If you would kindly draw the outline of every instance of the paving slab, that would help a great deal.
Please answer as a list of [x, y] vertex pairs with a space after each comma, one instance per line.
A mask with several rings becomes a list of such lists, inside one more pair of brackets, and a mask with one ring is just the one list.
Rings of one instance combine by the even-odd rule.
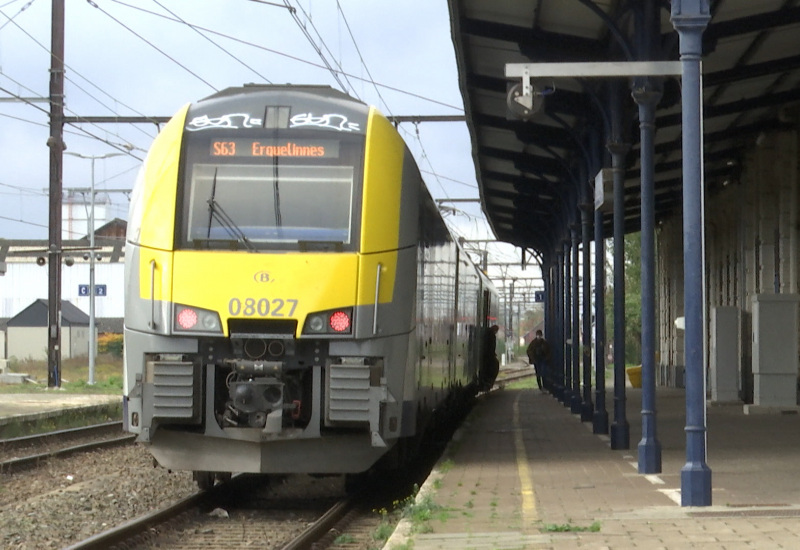
[[[435, 510], [430, 521], [419, 527], [405, 520], [383, 548], [452, 549], [603, 548], [691, 549], [800, 548], [800, 416], [784, 412], [748, 414], [743, 404], [708, 405], [708, 464], [712, 472], [712, 507], [680, 507], [680, 471], [686, 462], [685, 397], [683, 389], [658, 388], [656, 402], [657, 439], [661, 447], [662, 471], [653, 475], [638, 473], [638, 445], [641, 438], [641, 389], [626, 388], [626, 414], [630, 429], [630, 449], [611, 450], [608, 435], [592, 433], [592, 422], [582, 422], [551, 395], [534, 390], [502, 390], [483, 395], [421, 490], [417, 502], [426, 499]], [[609, 423], [616, 421], [609, 406]], [[606, 403], [613, 403], [613, 394], [609, 392]]]

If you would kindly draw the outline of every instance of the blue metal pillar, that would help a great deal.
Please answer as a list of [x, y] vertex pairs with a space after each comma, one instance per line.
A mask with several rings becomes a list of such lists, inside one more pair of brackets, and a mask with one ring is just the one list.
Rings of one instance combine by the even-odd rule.
[[[554, 333], [553, 328], [553, 323], [554, 317], [552, 309], [553, 302], [551, 294], [552, 288], [552, 280], [550, 275], [549, 266], [546, 266], [544, 262], [540, 262], [540, 267], [542, 275], [544, 290], [544, 301], [543, 305], [544, 315], [544, 329], [547, 338]], [[549, 380], [552, 372], [552, 357], [551, 359], [548, 371], [545, 376], [545, 383], [548, 389], [552, 387], [552, 382]]]
[[655, 109], [662, 95], [660, 84], [653, 79], [645, 79], [635, 84], [632, 95], [638, 106], [640, 126], [641, 214], [641, 285], [642, 331], [641, 335], [642, 357], [642, 438], [638, 446], [638, 472], [644, 474], [660, 473], [662, 471], [661, 446], [657, 438], [655, 377], [655, 273], [654, 162]]
[[594, 220], [595, 266], [595, 388], [595, 406], [593, 416], [593, 434], [608, 434], [609, 430], [605, 391], [605, 346], [606, 342], [605, 331], [605, 246], [603, 224], [603, 212], [595, 209]]
[[572, 252], [572, 325], [571, 329], [572, 352], [572, 390], [570, 406], [571, 413], [576, 414], [580, 414], [581, 410], [581, 401], [580, 350], [581, 346], [580, 335], [580, 316], [579, 273], [579, 242], [578, 231], [579, 227], [576, 219], [576, 223], [571, 226]]
[[564, 329], [564, 300], [563, 277], [564, 268], [563, 261], [563, 254], [561, 250], [557, 250], [555, 254], [557, 259], [553, 269], [555, 278], [554, 299], [557, 313], [551, 348], [553, 353], [553, 365], [551, 365], [551, 370], [553, 374], [554, 384], [554, 395], [559, 401], [563, 400], [564, 384], [564, 341], [563, 337]]
[[570, 342], [572, 337], [572, 310], [571, 306], [572, 300], [570, 241], [566, 240], [563, 243], [564, 269], [564, 322], [563, 331], [564, 353], [564, 389], [562, 403], [567, 407], [571, 407], [572, 397], [572, 359], [571, 346]]
[[581, 410], [581, 422], [592, 421], [593, 413], [592, 392], [592, 375], [591, 352], [592, 346], [591, 323], [591, 272], [590, 241], [592, 201], [589, 192], [590, 188], [584, 177], [581, 210], [582, 240], [582, 336], [581, 346], [583, 363], [583, 392]]
[[624, 159], [629, 147], [625, 144], [612, 142], [606, 145], [612, 156], [613, 192], [613, 237], [614, 251], [613, 255], [614, 281], [614, 341], [613, 345], [614, 367], [614, 415], [610, 436], [612, 449], [630, 449], [630, 429], [626, 414], [625, 359], [625, 302], [624, 228], [625, 224], [624, 213]]
[[711, 471], [706, 462], [705, 374], [703, 336], [703, 284], [704, 266], [703, 187], [702, 86], [700, 65], [702, 53], [702, 35], [711, 17], [708, 0], [680, 0], [671, 3], [671, 21], [679, 34], [682, 69], [682, 134], [683, 202], [684, 280], [686, 423], [686, 462], [681, 471], [681, 506], [710, 506], [712, 502]]

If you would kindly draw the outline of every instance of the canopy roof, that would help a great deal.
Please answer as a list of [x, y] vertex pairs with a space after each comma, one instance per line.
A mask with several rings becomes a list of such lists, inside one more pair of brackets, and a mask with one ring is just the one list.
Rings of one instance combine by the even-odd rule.
[[[631, 96], [631, 79], [541, 79], [534, 84], [544, 93], [542, 108], [528, 120], [513, 119], [507, 104], [509, 88], [520, 80], [504, 77], [506, 63], [549, 63], [679, 59], [678, 36], [671, 23], [669, 2], [598, 0], [449, 0], [452, 31], [483, 209], [498, 239], [547, 255], [559, 245], [579, 218], [579, 206], [591, 208], [593, 179], [600, 168], [610, 166], [606, 143], [623, 142], [632, 145], [625, 162], [625, 232], [638, 231], [640, 224], [638, 130], [638, 109]], [[712, 19], [703, 36], [705, 183], [708, 197], [724, 186], [735, 184], [740, 176], [742, 151], [756, 142], [763, 133], [797, 125], [800, 89], [800, 2], [793, 0], [711, 0]], [[679, 78], [667, 78], [662, 81], [663, 93], [656, 109], [655, 172], [656, 221], [680, 211], [682, 198], [681, 175], [681, 103]], [[613, 128], [615, 104], [622, 108], [621, 126]], [[603, 222], [610, 229], [610, 215]]]

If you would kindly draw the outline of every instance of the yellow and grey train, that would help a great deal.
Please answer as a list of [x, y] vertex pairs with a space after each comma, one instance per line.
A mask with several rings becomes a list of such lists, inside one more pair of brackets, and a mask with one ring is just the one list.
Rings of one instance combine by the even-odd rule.
[[383, 457], [395, 462], [437, 420], [437, 413], [475, 396], [486, 350], [485, 337], [497, 308], [495, 290], [449, 233], [405, 144], [390, 121], [376, 110], [330, 87], [246, 85], [225, 90], [181, 109], [157, 136], [145, 160], [132, 197], [126, 248], [124, 424], [165, 468], [193, 471], [199, 486], [209, 486], [233, 472], [355, 474], [369, 470]]

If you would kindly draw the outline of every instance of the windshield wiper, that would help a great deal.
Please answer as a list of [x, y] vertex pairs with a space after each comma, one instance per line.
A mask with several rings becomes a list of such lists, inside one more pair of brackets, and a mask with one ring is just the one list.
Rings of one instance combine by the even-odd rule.
[[249, 240], [244, 233], [228, 214], [224, 210], [220, 204], [215, 199], [217, 179], [217, 170], [215, 170], [212, 186], [211, 194], [207, 202], [209, 206], [208, 240], [211, 240], [211, 225], [212, 219], [215, 219], [226, 231], [231, 237], [242, 243], [250, 251], [256, 251], [255, 247]]
[[276, 157], [273, 169], [273, 195], [275, 215], [275, 223], [276, 227], [282, 227], [282, 218], [280, 196], [278, 172], [279, 171], [278, 164], [278, 160]]

